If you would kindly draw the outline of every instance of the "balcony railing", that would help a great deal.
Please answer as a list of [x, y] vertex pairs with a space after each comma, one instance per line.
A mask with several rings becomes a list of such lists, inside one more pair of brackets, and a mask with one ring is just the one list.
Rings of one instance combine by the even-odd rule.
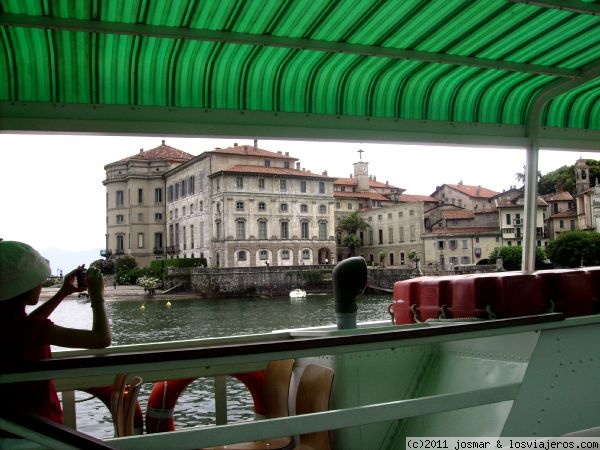
[[171, 246], [167, 246], [166, 249], [166, 253], [169, 254], [175, 254], [180, 252], [180, 248], [179, 245], [173, 245]]
[[153, 253], [157, 255], [164, 254], [165, 252], [165, 248], [163, 247], [154, 247], [153, 249]]
[[112, 255], [112, 250], [108, 249], [101, 249], [100, 251], [100, 255], [103, 257], [108, 257]]
[[115, 250], [115, 255], [123, 255], [124, 253], [124, 249], [119, 249]]

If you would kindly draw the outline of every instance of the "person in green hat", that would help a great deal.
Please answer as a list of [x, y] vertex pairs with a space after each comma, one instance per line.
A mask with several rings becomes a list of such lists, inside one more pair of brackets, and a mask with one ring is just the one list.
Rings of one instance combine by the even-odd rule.
[[[48, 318], [62, 300], [73, 293], [85, 291], [86, 286], [79, 286], [76, 282], [78, 274], [83, 274], [85, 270], [83, 264], [65, 276], [62, 286], [54, 296], [27, 314], [26, 306], [33, 306], [38, 303], [43, 283], [51, 273], [48, 261], [29, 245], [14, 241], [0, 241], [0, 365], [8, 371], [19, 371], [29, 363], [45, 359], [51, 358], [51, 345], [73, 348], [104, 348], [111, 344], [111, 336], [104, 304], [102, 274], [96, 269], [89, 269], [85, 275], [93, 316], [92, 330], [66, 328], [55, 324]], [[0, 384], [0, 397], [5, 405], [19, 412], [31, 413], [58, 423], [63, 423], [63, 414], [53, 380]]]

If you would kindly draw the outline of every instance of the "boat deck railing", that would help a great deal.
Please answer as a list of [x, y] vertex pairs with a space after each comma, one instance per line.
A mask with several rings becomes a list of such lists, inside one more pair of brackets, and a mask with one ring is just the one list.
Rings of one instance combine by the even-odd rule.
[[[405, 326], [390, 326], [370, 327], [366, 333], [360, 328], [340, 331], [330, 328], [279, 331], [268, 334], [113, 347], [99, 351], [76, 351], [60, 352], [52, 359], [32, 363], [21, 372], [7, 371], [0, 375], [0, 383], [52, 379], [56, 380], [58, 389], [65, 393], [77, 389], [111, 384], [115, 373], [124, 372], [142, 376], [145, 382], [192, 377], [224, 377], [228, 374], [263, 369], [270, 360], [286, 358], [305, 358], [438, 343], [557, 328], [596, 324], [600, 321], [599, 316], [585, 316], [565, 319], [562, 314], [553, 313], [539, 315], [489, 321], [458, 323], [446, 322], [437, 326], [427, 323]], [[173, 432], [109, 439], [104, 442], [116, 448], [173, 449], [201, 448], [209, 446], [324, 430], [332, 430], [385, 421], [395, 420], [511, 400], [517, 395], [521, 383], [513, 382], [484, 388], [366, 405], [311, 414], [266, 420], [243, 422], [210, 426], [187, 428]], [[27, 428], [13, 422], [6, 414], [0, 420], [0, 429], [18, 434], [33, 442], [46, 443], [44, 433], [35, 427]], [[216, 414], [222, 416], [225, 407], [224, 394], [217, 389]], [[66, 395], [65, 410], [72, 408]], [[65, 443], [65, 448], [75, 448]]]

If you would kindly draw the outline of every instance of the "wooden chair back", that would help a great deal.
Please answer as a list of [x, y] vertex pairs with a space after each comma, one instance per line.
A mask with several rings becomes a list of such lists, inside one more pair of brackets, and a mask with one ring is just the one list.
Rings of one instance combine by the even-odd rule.
[[[305, 368], [301, 376], [298, 386], [296, 401], [296, 413], [297, 415], [321, 412], [329, 410], [332, 385], [333, 384], [334, 372], [331, 368], [314, 364], [309, 364]], [[321, 450], [332, 450], [331, 442], [329, 430], [299, 435], [300, 448], [309, 448]]]
[[113, 425], [116, 437], [130, 436], [134, 434], [134, 419], [137, 400], [141, 386], [142, 380], [140, 377], [134, 377], [129, 385], [126, 383], [128, 374], [120, 373], [115, 376], [111, 398], [111, 405], [110, 409], [113, 420]]
[[266, 418], [270, 418], [285, 417], [289, 415], [289, 393], [290, 383], [293, 367], [295, 362], [293, 358], [282, 360], [270, 361], [266, 369], [263, 393], [266, 413]]

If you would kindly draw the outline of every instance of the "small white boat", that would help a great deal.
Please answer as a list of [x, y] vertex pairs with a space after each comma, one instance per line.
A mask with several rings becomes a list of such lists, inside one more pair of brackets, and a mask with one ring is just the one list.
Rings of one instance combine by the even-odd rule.
[[306, 291], [298, 288], [291, 291], [290, 292], [289, 297], [292, 298], [305, 298], [306, 296]]

